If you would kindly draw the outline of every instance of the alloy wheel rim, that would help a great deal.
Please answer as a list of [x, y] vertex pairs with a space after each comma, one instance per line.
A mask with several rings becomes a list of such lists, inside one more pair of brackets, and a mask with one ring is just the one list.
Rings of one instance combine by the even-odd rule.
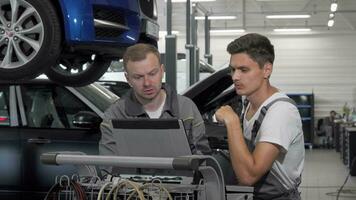
[[44, 28], [42, 20], [39, 14], [31, 4], [22, 0], [3, 0], [0, 4], [0, 69], [12, 69], [20, 67], [31, 61], [38, 53], [43, 44], [44, 34]]

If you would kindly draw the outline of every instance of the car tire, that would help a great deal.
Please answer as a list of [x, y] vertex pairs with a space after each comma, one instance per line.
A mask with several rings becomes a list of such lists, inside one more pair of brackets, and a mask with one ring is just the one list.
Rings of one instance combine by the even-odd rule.
[[[69, 86], [75, 87], [84, 86], [94, 82], [98, 80], [107, 70], [111, 63], [111, 60], [104, 59], [102, 56], [96, 55], [94, 59], [89, 59], [85, 63], [79, 62], [81, 66], [76, 66], [72, 63], [76, 63], [75, 59], [79, 59], [81, 58], [76, 58], [68, 60], [65, 62], [62, 60], [61, 64], [55, 65], [47, 69], [45, 73], [49, 79], [59, 84]], [[79, 72], [72, 72], [72, 69], [77, 69], [79, 68]], [[80, 68], [85, 65], [86, 69]]]
[[[44, 71], [48, 67], [53, 65], [59, 57], [61, 50], [61, 30], [60, 21], [53, 5], [49, 1], [37, 0], [18, 0], [10, 3], [10, 0], [1, 0], [0, 6], [3, 9], [0, 13], [0, 23], [3, 27], [0, 31], [0, 79], [9, 80], [26, 79], [30, 79], [35, 77]], [[15, 23], [11, 23], [12, 11], [13, 7], [18, 14], [17, 19], [15, 19]]]

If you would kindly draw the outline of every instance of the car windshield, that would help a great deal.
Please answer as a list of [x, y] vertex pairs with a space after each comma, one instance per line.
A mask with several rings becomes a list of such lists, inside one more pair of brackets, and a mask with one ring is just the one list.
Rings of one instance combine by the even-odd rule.
[[74, 89], [79, 92], [82, 95], [89, 101], [95, 105], [100, 111], [104, 112], [110, 105], [120, 98], [99, 84], [94, 83], [84, 87], [78, 87]]

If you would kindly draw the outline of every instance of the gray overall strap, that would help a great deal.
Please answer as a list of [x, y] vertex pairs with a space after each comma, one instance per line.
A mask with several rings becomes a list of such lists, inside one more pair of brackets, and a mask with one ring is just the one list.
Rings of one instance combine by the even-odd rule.
[[[290, 190], [285, 189], [276, 179], [273, 174], [269, 170], [254, 186], [254, 199], [259, 200], [259, 199], [268, 200], [274, 199], [277, 200], [300, 200], [300, 195], [297, 189], [301, 181], [300, 178], [301, 177], [297, 178], [295, 187]], [[254, 142], [256, 137], [264, 118], [267, 113], [268, 109], [275, 103], [279, 101], [283, 101], [288, 102], [296, 106], [296, 103], [292, 99], [285, 97], [281, 97], [283, 98], [278, 98], [269, 103], [265, 106], [262, 107], [260, 113], [258, 117], [255, 121], [251, 133], [251, 139], [249, 142], [248, 146], [251, 152], [254, 150], [255, 146]]]
[[253, 150], [255, 145], [254, 144], [255, 139], [259, 130], [263, 120], [269, 108], [275, 103], [279, 101], [283, 101], [288, 102], [296, 106], [296, 104], [293, 99], [286, 97], [280, 97], [282, 98], [278, 98], [272, 101], [266, 105], [262, 107], [260, 113], [258, 117], [255, 121], [253, 125], [253, 127], [251, 133], [251, 139], [248, 145], [248, 146], [251, 151]]

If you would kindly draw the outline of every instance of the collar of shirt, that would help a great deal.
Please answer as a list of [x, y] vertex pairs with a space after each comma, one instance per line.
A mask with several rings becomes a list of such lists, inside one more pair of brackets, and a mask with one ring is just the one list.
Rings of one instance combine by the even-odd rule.
[[[166, 92], [166, 101], [162, 111], [162, 113], [167, 112], [173, 117], [178, 117], [179, 110], [178, 103], [177, 95], [176, 91], [167, 84], [162, 84], [162, 90], [163, 88]], [[147, 114], [138, 100], [134, 94], [133, 89], [130, 89], [128, 95], [124, 96], [125, 102], [125, 111], [128, 115], [135, 116], [146, 116]]]

